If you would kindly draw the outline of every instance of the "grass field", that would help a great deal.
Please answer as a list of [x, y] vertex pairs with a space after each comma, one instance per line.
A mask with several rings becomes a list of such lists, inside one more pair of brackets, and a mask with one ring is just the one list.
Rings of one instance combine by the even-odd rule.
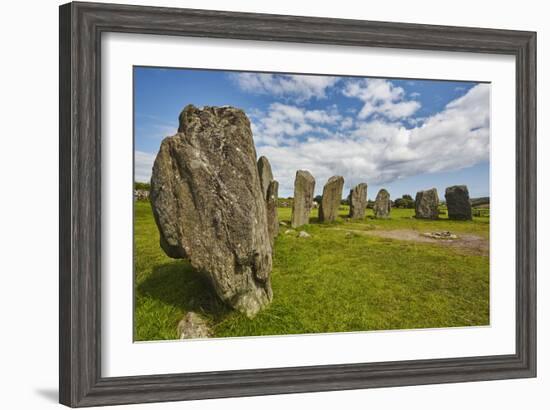
[[[341, 217], [333, 224], [317, 224], [317, 210], [312, 211], [310, 225], [298, 228], [313, 235], [308, 240], [284, 233], [287, 228], [282, 226], [274, 247], [272, 281], [274, 297], [272, 304], [252, 319], [225, 307], [214, 294], [209, 283], [185, 261], [169, 259], [158, 245], [159, 235], [148, 201], [136, 201], [135, 209], [135, 341], [177, 339], [176, 325], [187, 310], [203, 314], [209, 321], [215, 337], [293, 334], [327, 332], [489, 325], [489, 256], [471, 249], [409, 240], [391, 239], [371, 234], [386, 231], [409, 231], [420, 232], [448, 230], [459, 235], [473, 235], [489, 241], [489, 217], [477, 217], [472, 221], [449, 221], [444, 214], [437, 222], [412, 219], [414, 209], [393, 209], [389, 220], [374, 220], [370, 208], [364, 221], [351, 222], [342, 217], [348, 214], [345, 206], [341, 210]], [[279, 208], [279, 219], [288, 223], [290, 219], [290, 208]]]

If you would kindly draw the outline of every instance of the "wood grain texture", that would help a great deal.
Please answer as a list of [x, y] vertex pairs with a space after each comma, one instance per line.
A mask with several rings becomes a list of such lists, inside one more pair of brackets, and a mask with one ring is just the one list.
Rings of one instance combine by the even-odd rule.
[[[531, 32], [304, 17], [87, 3], [70, 3], [60, 7], [60, 296], [60, 402], [71, 407], [304, 392], [534, 377], [536, 373], [536, 34]], [[320, 366], [109, 378], [101, 377], [100, 315], [101, 275], [101, 100], [100, 39], [103, 32], [118, 32], [359, 46], [504, 54], [516, 56], [517, 140], [516, 220], [517, 280], [516, 353], [511, 355]]]

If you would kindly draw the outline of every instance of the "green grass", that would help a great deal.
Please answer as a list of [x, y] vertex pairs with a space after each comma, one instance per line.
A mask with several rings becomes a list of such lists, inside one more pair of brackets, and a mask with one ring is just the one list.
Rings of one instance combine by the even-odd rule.
[[[317, 224], [317, 210], [312, 211], [311, 224], [300, 228], [311, 234], [313, 238], [305, 239], [283, 234], [287, 227], [281, 227], [281, 233], [275, 243], [272, 275], [273, 303], [252, 319], [225, 307], [217, 298], [208, 282], [185, 261], [169, 259], [158, 246], [159, 237], [148, 202], [139, 201], [135, 209], [135, 340], [160, 340], [177, 338], [176, 325], [186, 311], [200, 312], [209, 320], [215, 337], [289, 334], [488, 325], [489, 321], [489, 257], [457, 252], [454, 248], [415, 242], [394, 240], [346, 232], [379, 229], [412, 229], [420, 231], [447, 230], [459, 233], [469, 233], [489, 238], [489, 218], [481, 217], [467, 222], [449, 221], [444, 214], [439, 221], [422, 221], [412, 218], [415, 210], [393, 209], [389, 220], [374, 220], [370, 209], [363, 221], [351, 222], [342, 217], [332, 224]], [[279, 208], [279, 220], [290, 221], [290, 208]], [[347, 207], [342, 207], [341, 216], [347, 215]]]

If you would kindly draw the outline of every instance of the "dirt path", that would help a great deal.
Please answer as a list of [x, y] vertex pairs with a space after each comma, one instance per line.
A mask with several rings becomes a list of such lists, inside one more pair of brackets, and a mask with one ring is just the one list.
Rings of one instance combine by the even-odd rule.
[[398, 240], [411, 241], [424, 243], [437, 244], [437, 245], [451, 247], [466, 251], [467, 254], [485, 256], [489, 256], [489, 241], [481, 237], [470, 234], [456, 233], [458, 239], [435, 239], [422, 235], [423, 232], [405, 229], [393, 230], [370, 230], [366, 231], [340, 228], [332, 228], [334, 229], [358, 234]]

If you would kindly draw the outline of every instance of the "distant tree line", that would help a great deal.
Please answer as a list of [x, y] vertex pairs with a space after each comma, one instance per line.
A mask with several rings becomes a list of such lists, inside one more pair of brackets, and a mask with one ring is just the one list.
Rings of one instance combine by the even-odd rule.
[[393, 202], [393, 207], [397, 208], [401, 208], [412, 209], [415, 207], [415, 202], [412, 197], [411, 195], [406, 194], [399, 198], [395, 199]]
[[475, 207], [475, 206], [488, 205], [490, 204], [490, 198], [488, 197], [481, 197], [477, 198], [472, 198], [470, 199], [471, 205]]
[[[412, 196], [408, 194], [404, 194], [401, 198], [397, 198], [391, 202], [392, 207], [406, 209], [415, 209], [415, 201]], [[489, 197], [483, 197], [479, 198], [471, 198], [470, 201], [473, 207], [478, 206], [488, 206], [490, 199]], [[293, 201], [293, 197], [289, 197], [287, 198], [279, 198], [279, 206], [286, 207], [292, 206]], [[322, 200], [322, 195], [316, 195], [313, 200], [318, 204], [320, 204]], [[367, 208], [372, 209], [374, 205], [374, 200], [367, 200]], [[341, 200], [341, 205], [349, 205], [349, 197]], [[440, 207], [446, 210], [446, 204], [444, 200], [440, 200]], [[143, 183], [136, 183], [147, 187], [142, 189], [149, 189], [149, 184]]]
[[134, 185], [134, 189], [139, 190], [145, 190], [149, 191], [150, 189], [150, 183], [139, 182], [135, 182]]

